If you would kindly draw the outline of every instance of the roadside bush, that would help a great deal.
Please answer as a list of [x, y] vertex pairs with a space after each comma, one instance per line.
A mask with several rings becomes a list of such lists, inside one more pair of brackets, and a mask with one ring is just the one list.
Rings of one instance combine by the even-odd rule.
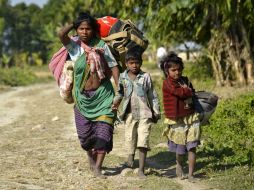
[[33, 73], [33, 72], [26, 68], [12, 67], [13, 68], [1, 69], [0, 72], [0, 84], [4, 85], [13, 86], [21, 86], [30, 84], [36, 81], [37, 78], [36, 77]]
[[243, 95], [234, 99], [229, 99], [219, 103], [216, 111], [211, 119], [211, 125], [203, 128], [204, 145], [201, 151], [205, 153], [206, 156], [215, 157], [217, 165], [245, 165], [254, 166], [254, 129], [253, 125], [254, 121], [254, 95]]
[[207, 57], [203, 56], [202, 56], [197, 59], [193, 61], [190, 62], [186, 61], [184, 63], [185, 68], [184, 71], [189, 78], [193, 80], [193, 79], [197, 79], [200, 80], [200, 79], [204, 80], [211, 79], [213, 76], [213, 71], [211, 66], [211, 62]]
[[216, 85], [215, 79], [213, 77], [213, 71], [211, 67], [211, 63], [209, 59], [207, 57], [203, 56], [202, 56], [197, 59], [193, 61], [185, 61], [184, 64], [185, 67], [183, 71], [183, 75], [188, 77], [191, 81], [196, 91], [200, 90], [213, 91]]

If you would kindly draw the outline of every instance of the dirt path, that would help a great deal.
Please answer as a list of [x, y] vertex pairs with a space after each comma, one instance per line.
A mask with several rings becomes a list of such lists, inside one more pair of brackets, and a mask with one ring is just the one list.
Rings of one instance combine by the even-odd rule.
[[122, 189], [138, 190], [141, 189], [168, 189], [160, 187], [162, 183], [167, 185], [169, 189], [200, 190], [210, 189], [201, 183], [192, 184], [184, 180], [178, 180], [168, 176], [174, 173], [163, 175], [171, 169], [166, 170], [157, 163], [148, 159], [148, 164], [150, 167], [155, 166], [163, 169], [153, 169], [147, 172], [149, 175], [148, 180], [138, 180], [132, 170], [123, 169], [120, 163], [124, 161], [125, 153], [122, 148], [123, 142], [123, 126], [116, 127], [114, 138], [114, 150], [106, 157], [104, 170], [109, 179], [103, 180], [94, 178], [88, 168], [85, 154], [80, 147], [77, 137], [74, 125], [72, 106], [64, 103], [60, 98], [55, 83], [41, 84], [26, 87], [14, 88], [6, 92], [0, 92], [0, 152], [0, 189], [6, 190], [13, 189], [29, 189], [33, 190], [48, 189], [83, 189], [87, 190], [100, 189]]
[[[165, 169], [165, 166], [155, 161], [148, 158], [147, 160], [147, 164], [149, 168], [155, 168], [156, 168], [156, 172], [160, 174], [161, 176], [165, 176], [169, 177], [175, 182], [181, 185], [182, 186], [182, 190], [203, 190], [214, 189], [212, 188], [211, 188], [201, 182], [195, 183], [190, 183], [186, 180], [181, 180], [175, 177], [175, 166], [168, 168]], [[123, 125], [119, 125], [116, 130], [116, 134], [114, 150], [111, 153], [119, 156], [125, 156], [126, 158], [126, 154], [122, 148], [120, 148], [124, 146], [123, 142], [119, 140], [124, 138], [124, 127]], [[157, 145], [157, 147], [161, 146], [165, 146], [160, 144], [161, 145]], [[148, 173], [149, 171], [149, 169], [148, 168]]]

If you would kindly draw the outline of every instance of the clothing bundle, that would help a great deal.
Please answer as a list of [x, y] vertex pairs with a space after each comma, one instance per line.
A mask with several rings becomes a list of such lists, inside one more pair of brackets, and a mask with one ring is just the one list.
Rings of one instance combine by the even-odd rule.
[[[68, 57], [68, 50], [64, 47], [61, 48], [61, 49], [54, 54], [49, 64], [49, 68], [51, 72], [52, 72], [57, 83], [60, 89], [60, 96], [68, 103], [73, 103], [73, 99], [71, 97], [71, 93], [73, 85], [72, 84], [73, 72], [69, 72], [74, 70], [74, 67], [75, 63], [71, 65], [69, 61], [67, 61]], [[105, 73], [104, 75], [106, 62], [103, 58], [104, 48], [90, 47], [82, 42], [76, 37], [72, 37], [72, 40], [81, 46], [84, 50], [86, 56], [86, 62], [89, 66], [91, 75], [92, 74], [97, 73], [98, 76], [100, 80], [104, 79], [105, 77]]]
[[[97, 72], [98, 75], [100, 79], [106, 78], [105, 77], [104, 73], [105, 65], [105, 61], [103, 60], [101, 55], [104, 53], [104, 49], [102, 48], [100, 48], [90, 47], [82, 42], [76, 37], [72, 37], [72, 40], [79, 44], [84, 50], [87, 56], [87, 62], [90, 66], [90, 70], [92, 74], [93, 73]], [[50, 70], [53, 74], [55, 79], [58, 83], [59, 86], [59, 80], [63, 70], [65, 62], [66, 62], [68, 56], [68, 52], [66, 48], [64, 47], [63, 47], [55, 53], [52, 58], [49, 64], [49, 68]]]

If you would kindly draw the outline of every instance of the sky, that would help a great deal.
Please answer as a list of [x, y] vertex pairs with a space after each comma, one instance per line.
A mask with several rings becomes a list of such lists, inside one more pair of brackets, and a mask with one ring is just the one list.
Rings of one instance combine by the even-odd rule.
[[36, 4], [41, 7], [45, 4], [47, 4], [45, 3], [49, 0], [10, 0], [12, 6], [13, 5], [14, 5], [18, 3], [24, 2], [28, 5], [32, 3]]

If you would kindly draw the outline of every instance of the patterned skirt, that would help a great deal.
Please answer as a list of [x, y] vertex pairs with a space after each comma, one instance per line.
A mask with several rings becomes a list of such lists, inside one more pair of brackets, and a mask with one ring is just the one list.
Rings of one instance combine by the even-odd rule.
[[89, 150], [95, 151], [99, 153], [103, 153], [107, 152], [108, 153], [112, 150], [113, 146], [113, 133], [114, 129], [113, 126], [104, 122], [98, 121], [91, 121], [82, 115], [76, 107], [74, 107], [74, 111], [76, 127], [79, 140], [82, 148], [87, 151], [91, 151]]
[[185, 154], [192, 149], [197, 147], [200, 143], [200, 132], [201, 134], [200, 126], [200, 122], [197, 114], [193, 114], [182, 119], [177, 120], [177, 122], [172, 122], [170, 123], [167, 121], [168, 126], [166, 130], [164, 130], [163, 135], [167, 137], [168, 141], [168, 145], [169, 151], [174, 152], [178, 154]]

